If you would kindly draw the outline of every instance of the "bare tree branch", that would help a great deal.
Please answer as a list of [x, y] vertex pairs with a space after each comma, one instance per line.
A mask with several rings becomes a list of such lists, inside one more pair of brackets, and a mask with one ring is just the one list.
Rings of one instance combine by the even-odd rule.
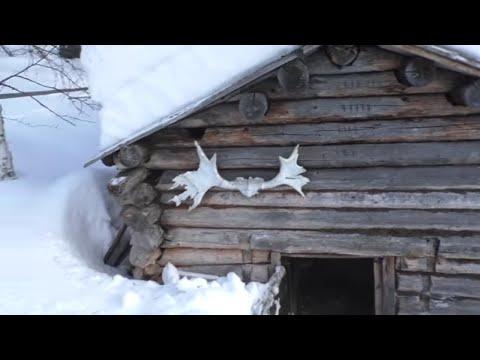
[[[0, 100], [3, 99], [7, 99], [24, 97], [35, 96], [42, 96], [62, 93], [60, 94], [65, 94], [73, 92], [77, 92], [84, 91], [88, 90], [88, 88], [79, 88], [77, 89], [57, 89], [45, 91], [36, 91], [20, 93], [14, 93], [0, 94]], [[70, 97], [75, 100], [80, 99], [82, 98], [80, 97]], [[86, 99], [90, 99], [90, 97], [85, 97]]]

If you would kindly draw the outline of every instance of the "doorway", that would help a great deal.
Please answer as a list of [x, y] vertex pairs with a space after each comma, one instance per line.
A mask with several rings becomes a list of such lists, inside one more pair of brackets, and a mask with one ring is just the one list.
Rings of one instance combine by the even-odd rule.
[[287, 272], [285, 281], [283, 281], [280, 290], [280, 299], [281, 307], [280, 314], [309, 315], [375, 315], [375, 275], [373, 258], [303, 258], [287, 257], [282, 259], [282, 263], [285, 267]]

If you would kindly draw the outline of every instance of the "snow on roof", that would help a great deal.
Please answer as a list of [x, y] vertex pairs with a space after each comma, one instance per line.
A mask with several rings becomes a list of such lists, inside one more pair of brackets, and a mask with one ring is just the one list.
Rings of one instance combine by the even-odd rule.
[[228, 89], [235, 90], [231, 87], [253, 73], [271, 64], [301, 47], [296, 45], [117, 45], [85, 45], [82, 50], [82, 61], [88, 74], [90, 90], [93, 98], [103, 106], [100, 112], [101, 130], [101, 153], [91, 160], [87, 165], [150, 133], [181, 119], [189, 114], [188, 110], [197, 110], [200, 105], [208, 105], [208, 101]]

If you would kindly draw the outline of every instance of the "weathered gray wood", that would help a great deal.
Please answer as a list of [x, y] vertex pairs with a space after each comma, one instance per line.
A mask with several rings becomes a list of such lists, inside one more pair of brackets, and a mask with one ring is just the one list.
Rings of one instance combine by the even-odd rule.
[[477, 79], [465, 85], [459, 87], [453, 90], [449, 95], [449, 97], [454, 104], [467, 106], [472, 107], [480, 107], [480, 80]]
[[[449, 165], [456, 164], [463, 165], [480, 164], [480, 142], [475, 141], [461, 142], [424, 143], [366, 144], [338, 145], [300, 147], [299, 152], [298, 164], [308, 169], [316, 168], [361, 167], [385, 166], [440, 165]], [[264, 168], [279, 168], [279, 155], [287, 159], [293, 151], [293, 147], [226, 148], [204, 148], [206, 155], [210, 157], [217, 153], [217, 165], [219, 169]], [[150, 161], [144, 165], [150, 169], [196, 169], [200, 163], [195, 149], [185, 148], [183, 149], [160, 149], [153, 152]]]
[[300, 89], [304, 88], [308, 85], [309, 81], [309, 73], [308, 68], [305, 64], [302, 59], [296, 59], [286, 64], [278, 70], [277, 75], [277, 79], [279, 84], [283, 89], [287, 91]]
[[[401, 190], [480, 190], [480, 166], [429, 166], [427, 167], [407, 167], [391, 168], [387, 167], [377, 168], [334, 169], [309, 170], [304, 175], [311, 181], [302, 188], [306, 190], [332, 190], [353, 191], [376, 190], [386, 190], [390, 191]], [[227, 170], [221, 172], [222, 177], [232, 181], [237, 177], [259, 176], [265, 179], [271, 179], [277, 174], [277, 170], [269, 170], [258, 169], [254, 170]], [[160, 191], [167, 191], [172, 185], [172, 179], [182, 172], [176, 171], [166, 171], [159, 180], [156, 189]], [[264, 191], [280, 191], [289, 190], [286, 186]], [[217, 191], [219, 188], [213, 188], [209, 191]]]
[[[431, 235], [398, 236], [381, 234], [334, 233], [320, 231], [285, 230], [221, 229], [197, 228], [172, 228], [168, 230], [162, 247], [212, 248], [239, 249], [270, 250], [290, 254], [335, 254], [376, 257], [395, 256], [423, 257], [430, 256], [430, 249]], [[472, 259], [480, 259], [480, 235], [464, 236], [452, 236], [437, 236], [441, 245], [438, 253], [443, 257], [448, 256], [459, 258], [468, 257]], [[447, 254], [442, 252], [442, 246], [450, 250]]]
[[177, 268], [178, 270], [192, 272], [215, 275], [220, 276], [225, 276], [230, 273], [234, 273], [240, 277], [244, 281], [251, 281], [263, 283], [267, 282], [269, 278], [269, 265], [263, 264], [235, 264], [230, 265], [206, 265], [186, 266], [182, 266]]
[[395, 229], [430, 230], [480, 231], [480, 212], [474, 211], [464, 211], [457, 213], [450, 211], [403, 210], [351, 211], [320, 209], [298, 209], [294, 211], [290, 209], [238, 208], [229, 208], [221, 209], [205, 207], [200, 207], [190, 212], [185, 208], [170, 208], [165, 210], [161, 218], [161, 225], [219, 228], [290, 229], [318, 230], [325, 229]]
[[421, 275], [413, 275], [401, 273], [397, 275], [397, 290], [404, 292], [414, 292], [419, 293], [423, 291], [424, 287], [423, 276]]
[[146, 249], [143, 247], [136, 246], [132, 246], [129, 257], [130, 263], [134, 266], [144, 268], [149, 265], [154, 263], [162, 254], [161, 250], [158, 248], [154, 250]]
[[140, 166], [148, 160], [149, 156], [149, 150], [144, 146], [138, 143], [134, 143], [136, 144], [131, 144], [121, 149], [118, 153], [118, 160], [123, 167], [130, 168], [135, 168]]
[[[238, 206], [261, 207], [296, 208], [372, 208], [411, 209], [463, 209], [480, 210], [480, 192], [375, 192], [371, 193], [363, 192], [305, 192], [305, 197], [301, 197], [295, 192], [263, 192], [249, 198], [238, 192], [208, 192], [201, 201], [203, 206]], [[162, 194], [160, 200], [161, 204], [175, 206], [170, 201], [176, 194], [171, 192]], [[191, 205], [192, 201], [188, 200], [184, 204]]]
[[425, 301], [421, 300], [419, 296], [397, 296], [398, 306], [398, 315], [425, 315], [429, 314], [428, 310], [425, 305]]
[[[438, 257], [435, 266], [435, 272], [441, 274], [467, 274], [480, 275], [480, 263], [479, 261], [452, 259]], [[399, 262], [400, 270], [410, 272], [430, 272], [427, 262], [428, 258], [402, 258]]]
[[455, 277], [449, 277], [431, 276], [431, 293], [435, 295], [456, 296], [474, 298], [480, 298], [480, 279], [476, 278], [465, 278], [457, 276]]
[[144, 208], [139, 208], [132, 205], [128, 205], [123, 208], [120, 215], [121, 218], [128, 226], [137, 231], [142, 231], [148, 227], [149, 225], [153, 225], [160, 217], [162, 211], [161, 207], [157, 204], [151, 204]]
[[160, 226], [153, 224], [155, 225], [145, 225], [141, 231], [132, 231], [131, 244], [135, 246], [141, 247], [152, 250], [158, 248], [162, 244], [165, 234], [163, 230]]
[[408, 86], [421, 87], [425, 86], [434, 81], [436, 74], [436, 68], [434, 62], [430, 60], [418, 57], [410, 58], [406, 62], [397, 72], [398, 77], [400, 82]]
[[433, 315], [480, 315], [480, 301], [475, 300], [471, 299], [462, 299], [458, 298], [456, 299], [442, 300], [438, 300], [430, 299], [430, 309], [429, 313]]
[[108, 185], [108, 189], [112, 194], [116, 196], [120, 196], [125, 194], [129, 192], [135, 187], [141, 183], [147, 178], [150, 173], [148, 169], [142, 168], [135, 168], [137, 169], [128, 170], [120, 172], [118, 175], [110, 180]]
[[378, 257], [374, 259], [374, 290], [375, 296], [374, 294], [375, 300], [375, 315], [383, 315], [383, 278], [382, 265], [383, 259]]
[[[196, 139], [202, 147], [244, 146], [301, 145], [369, 143], [418, 142], [470, 140], [480, 140], [480, 116], [470, 116], [468, 117], [430, 118], [390, 120], [377, 120], [348, 123], [295, 124], [291, 125], [281, 125], [238, 127], [220, 127], [208, 128], [200, 139]], [[191, 147], [194, 139], [186, 129], [172, 129], [167, 133], [160, 132], [150, 139], [155, 148], [182, 147]]]
[[[397, 77], [394, 71], [361, 73], [337, 75], [312, 75], [308, 84], [305, 88], [299, 89], [295, 89], [287, 91], [281, 87], [276, 79], [270, 78], [263, 81], [251, 89], [252, 91], [265, 93], [270, 100], [281, 100], [304, 99], [321, 97], [326, 98], [376, 96], [411, 94], [422, 94], [445, 93], [450, 91], [463, 82], [463, 76], [457, 74], [453, 72], [439, 69], [438, 73], [435, 79], [427, 85], [419, 87], [406, 86], [399, 82]], [[230, 101], [239, 101], [239, 96], [230, 99]]]
[[369, 119], [373, 117], [379, 119], [407, 118], [461, 115], [480, 114], [480, 108], [472, 107], [455, 106], [450, 103], [443, 94], [426, 95], [384, 96], [374, 97], [348, 98], [326, 98], [290, 101], [280, 101], [272, 103], [267, 114], [264, 119], [257, 121], [244, 119], [239, 112], [235, 103], [227, 103], [218, 105], [196, 114], [177, 123], [173, 127], [188, 127], [233, 126], [273, 124], [314, 123], [331, 121], [332, 122]]
[[205, 265], [237, 264], [250, 263], [269, 263], [269, 251], [261, 251], [253, 250], [251, 259], [245, 259], [244, 251], [240, 250], [220, 249], [203, 249], [181, 248], [165, 248], [163, 254], [159, 262], [160, 266], [164, 266], [169, 262], [176, 266]]
[[330, 74], [379, 71], [394, 70], [400, 67], [406, 57], [393, 52], [384, 50], [374, 46], [362, 47], [358, 56], [351, 66], [344, 67], [340, 68], [331, 62], [324, 51], [318, 51], [314, 53], [306, 58], [306, 63], [311, 74]]
[[355, 45], [328, 45], [324, 47], [326, 54], [328, 58], [332, 63], [340, 68], [350, 65], [352, 65], [357, 58], [360, 52], [359, 46]]
[[[431, 275], [430, 278], [431, 283], [429, 291], [431, 295], [437, 297], [441, 296], [446, 297], [452, 297], [456, 296], [461, 297], [480, 298], [480, 279], [476, 278], [470, 278], [457, 276], [453, 277], [446, 277]], [[398, 291], [419, 292], [424, 291], [424, 286], [423, 279], [426, 275], [412, 275], [403, 273], [398, 275]]]
[[395, 278], [395, 257], [387, 257], [389, 256], [383, 258], [382, 265], [382, 315], [395, 315], [396, 309]]
[[265, 94], [257, 92], [252, 92], [241, 95], [239, 102], [239, 110], [243, 117], [248, 120], [253, 120], [258, 121], [264, 118], [268, 110], [269, 105], [267, 96]]
[[417, 56], [432, 60], [440, 66], [469, 75], [477, 77], [480, 77], [480, 66], [478, 62], [460, 55], [458, 52], [434, 45], [380, 45], [382, 48], [393, 51], [397, 51], [412, 56]]
[[133, 205], [137, 207], [144, 207], [152, 203], [157, 196], [157, 193], [153, 186], [147, 183], [141, 183], [128, 193], [121, 197], [122, 204], [126, 205], [128, 204]]

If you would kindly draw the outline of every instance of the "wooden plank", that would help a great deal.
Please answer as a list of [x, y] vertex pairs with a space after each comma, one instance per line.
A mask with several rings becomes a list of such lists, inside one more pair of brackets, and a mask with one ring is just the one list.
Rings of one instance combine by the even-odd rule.
[[438, 254], [439, 257], [447, 258], [452, 259], [480, 259], [479, 255], [480, 253], [480, 238], [477, 234], [473, 236], [467, 236], [445, 237], [437, 237], [440, 243]]
[[395, 315], [396, 309], [395, 279], [395, 257], [384, 257], [382, 263], [382, 315]]
[[[480, 166], [430, 166], [428, 167], [409, 167], [391, 168], [387, 167], [377, 168], [334, 169], [309, 170], [304, 175], [311, 181], [304, 186], [304, 190], [333, 190], [352, 191], [375, 190], [403, 190], [407, 191], [416, 190], [480, 190]], [[257, 169], [253, 170], [232, 170], [222, 171], [220, 175], [229, 180], [233, 180], [237, 177], [259, 176], [265, 179], [271, 179], [277, 174], [277, 170], [269, 170]], [[166, 171], [160, 178], [156, 187], [160, 191], [167, 191], [172, 185], [172, 179], [182, 172], [176, 171]], [[282, 186], [269, 191], [282, 191], [289, 188]], [[214, 188], [209, 191], [216, 191], [220, 189]]]
[[[334, 254], [371, 257], [380, 256], [401, 256], [420, 257], [429, 255], [429, 236], [397, 236], [376, 234], [340, 233], [333, 233], [321, 231], [282, 230], [248, 229], [219, 229], [197, 228], [172, 228], [167, 231], [162, 247], [210, 248], [269, 250], [276, 251], [286, 254]], [[468, 242], [480, 241], [480, 236], [471, 237], [466, 240], [462, 237], [450, 236], [452, 237], [439, 237], [441, 242], [457, 244], [459, 250], [457, 255], [461, 254], [462, 241], [467, 243], [465, 250], [468, 250]], [[480, 259], [480, 248], [470, 254]]]
[[460, 298], [452, 299], [441, 299], [443, 300], [430, 299], [429, 304], [429, 310], [426, 309], [421, 299], [417, 296], [398, 296], [399, 306], [399, 315], [480, 315], [480, 301], [472, 299], [464, 299]]
[[422, 57], [433, 61], [443, 67], [475, 77], [480, 77], [480, 63], [477, 61], [464, 56], [455, 51], [434, 45], [381, 45], [382, 48], [389, 50]]
[[[270, 192], [260, 193], [250, 198], [246, 197], [238, 192], [225, 192], [210, 192], [205, 195], [202, 201], [203, 206], [238, 206], [261, 207], [296, 208], [364, 208], [417, 209], [467, 209], [476, 210], [480, 209], [480, 192], [373, 192], [317, 192], [309, 191], [305, 192], [305, 197], [301, 197], [298, 193], [292, 191], [288, 192]], [[170, 201], [176, 193], [162, 193], [160, 200], [161, 204], [175, 206]], [[193, 201], [190, 200], [185, 203], [190, 206]]]
[[[394, 71], [360, 73], [336, 75], [310, 75], [310, 80], [306, 88], [298, 89], [292, 89], [288, 91], [281, 87], [277, 80], [273, 78], [266, 79], [250, 90], [252, 91], [265, 93], [269, 99], [274, 100], [305, 99], [319, 97], [345, 97], [378, 96], [406, 94], [437, 93], [445, 93], [450, 91], [463, 80], [463, 77], [453, 72], [444, 70], [438, 72], [436, 79], [427, 85], [418, 87], [407, 86], [400, 83]], [[238, 96], [229, 100], [238, 101]]]
[[[301, 145], [371, 143], [416, 142], [444, 141], [480, 140], [480, 116], [470, 116], [468, 117], [429, 118], [390, 120], [376, 120], [360, 122], [344, 123], [331, 123], [280, 125], [245, 127], [224, 127], [208, 128], [200, 139], [196, 139], [202, 147], [242, 146], [268, 146], [277, 145], [282, 146]], [[192, 133], [185, 129], [170, 129], [163, 132], [159, 132], [148, 139], [149, 143], [156, 148], [181, 147], [191, 147], [195, 139]]]
[[[371, 167], [376, 166], [409, 166], [432, 165], [467, 165], [480, 164], [480, 141], [467, 141], [463, 142], [423, 143], [367, 144], [337, 145], [300, 147], [299, 152], [298, 164], [307, 168]], [[293, 147], [257, 147], [255, 148], [204, 148], [206, 155], [210, 157], [217, 153], [217, 165], [219, 169], [268, 168], [279, 168], [279, 155], [287, 159], [293, 151]], [[167, 169], [185, 170], [198, 168], [199, 162], [195, 148], [186, 149], [163, 149], [154, 151], [149, 161], [145, 164], [146, 168], [158, 170]]]
[[176, 266], [205, 265], [235, 264], [252, 263], [269, 263], [269, 256], [270, 252], [266, 251], [252, 251], [252, 255], [251, 259], [245, 259], [244, 251], [240, 250], [220, 249], [203, 249], [181, 248], [168, 248], [164, 250], [163, 254], [158, 263], [162, 266], [164, 266], [169, 262]]
[[472, 299], [462, 299], [459, 298], [455, 299], [436, 300], [432, 299], [430, 301], [430, 309], [429, 313], [432, 315], [480, 315], [480, 301]]
[[360, 53], [351, 66], [339, 67], [333, 64], [328, 58], [323, 48], [306, 58], [306, 63], [311, 75], [324, 74], [339, 74], [346, 73], [369, 72], [394, 70], [400, 67], [404, 61], [405, 57], [394, 52], [384, 50], [374, 46], [365, 46], [360, 49]]
[[480, 279], [476, 278], [470, 278], [455, 276], [457, 277], [449, 277], [431, 276], [431, 294], [435, 295], [456, 296], [474, 298], [480, 298]]
[[230, 273], [234, 273], [240, 277], [244, 281], [251, 281], [264, 283], [268, 281], [269, 277], [269, 265], [263, 264], [247, 264], [235, 265], [231, 264], [229, 265], [206, 265], [184, 266], [178, 267], [179, 270], [184, 271], [213, 275], [222, 276], [226, 276]]
[[[457, 274], [480, 275], [480, 262], [476, 261], [461, 259], [450, 259], [438, 257], [435, 266], [435, 272], [441, 274]], [[427, 258], [403, 258], [399, 261], [400, 265], [399, 269], [403, 271], [412, 272], [429, 272]]]
[[480, 114], [480, 108], [456, 106], [452, 105], [443, 94], [386, 96], [341, 98], [321, 98], [304, 100], [278, 101], [272, 103], [268, 112], [262, 120], [247, 120], [239, 113], [237, 103], [224, 103], [198, 113], [177, 123], [174, 127], [194, 128], [199, 127], [232, 126], [279, 124], [288, 124], [330, 122], [361, 120], [374, 118], [379, 119], [406, 118], [465, 115]]
[[[431, 283], [429, 291], [430, 295], [436, 297], [440, 296], [447, 297], [452, 297], [456, 296], [461, 297], [476, 298], [480, 298], [480, 279], [476, 278], [470, 278], [458, 276], [450, 277], [445, 277], [432, 275], [430, 278]], [[411, 292], [415, 292], [419, 293], [425, 291], [424, 282], [424, 275], [411, 275], [402, 273], [398, 275], [398, 291]]]
[[424, 287], [423, 276], [421, 275], [414, 275], [399, 273], [397, 276], [397, 291], [408, 292], [414, 292], [419, 293], [423, 291]]
[[374, 258], [374, 282], [375, 304], [375, 315], [383, 315], [383, 286], [382, 258]]
[[227, 208], [223, 209], [204, 207], [200, 207], [190, 212], [185, 208], [166, 209], [161, 218], [161, 224], [168, 226], [204, 227], [213, 228], [240, 228], [263, 229], [317, 230], [328, 229], [397, 229], [422, 230], [480, 231], [480, 213], [475, 211], [463, 211], [459, 213], [447, 211], [405, 210], [347, 211], [323, 209], [298, 209], [294, 211], [287, 209], [243, 208]]

